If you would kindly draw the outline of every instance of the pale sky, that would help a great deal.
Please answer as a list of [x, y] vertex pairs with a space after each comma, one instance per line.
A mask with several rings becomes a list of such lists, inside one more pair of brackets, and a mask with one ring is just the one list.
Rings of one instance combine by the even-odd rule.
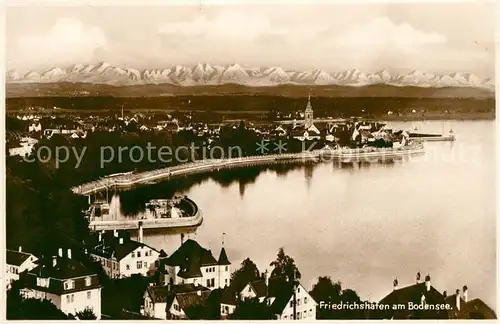
[[406, 4], [396, 3], [378, 4], [325, 2], [279, 2], [270, 4], [263, 2], [223, 4], [203, 0], [201, 5], [178, 5], [104, 6], [89, 1], [73, 0], [73, 6], [35, 5], [11, 6], [7, 8], [6, 38], [7, 67], [24, 71], [80, 63], [94, 63], [102, 61], [117, 65], [138, 68], [165, 68], [177, 65], [193, 65], [198, 63], [225, 64], [237, 63], [257, 67], [281, 66], [286, 69], [307, 70], [318, 68], [330, 72], [353, 68], [368, 72], [384, 68], [392, 71], [419, 70], [437, 73], [448, 72], [471, 72], [481, 77], [494, 77], [494, 34], [496, 5], [482, 1], [443, 4], [419, 3]]

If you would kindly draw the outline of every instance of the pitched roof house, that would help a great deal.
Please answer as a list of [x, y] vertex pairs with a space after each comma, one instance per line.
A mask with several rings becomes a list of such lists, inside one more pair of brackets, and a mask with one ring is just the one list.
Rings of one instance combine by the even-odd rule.
[[39, 265], [27, 272], [23, 273], [20, 279], [23, 286], [21, 290], [21, 295], [25, 298], [29, 298], [46, 299], [50, 301], [65, 314], [75, 314], [86, 309], [92, 310], [98, 320], [101, 316], [101, 290], [98, 275], [78, 261], [72, 259], [71, 254], [71, 249], [68, 249], [67, 255], [64, 256], [61, 248], [58, 255], [46, 260], [39, 260]]
[[[467, 319], [476, 318], [489, 319], [496, 318], [495, 312], [480, 299], [475, 299], [468, 302], [468, 288], [464, 285], [462, 295], [458, 289], [455, 294], [451, 295], [437, 291], [431, 284], [431, 277], [427, 275], [424, 282], [420, 282], [420, 274], [417, 274], [417, 283], [401, 288], [398, 287], [397, 279], [394, 282], [394, 290], [381, 300], [378, 304], [385, 304], [391, 306], [389, 310], [379, 311], [375, 317], [386, 319]], [[409, 306], [402, 309], [394, 310], [392, 305], [409, 305], [409, 303], [416, 305], [420, 305], [429, 306], [429, 308], [421, 310], [409, 309]], [[440, 306], [445, 305], [445, 310]]]
[[211, 290], [200, 285], [190, 284], [181, 284], [179, 285], [155, 286], [149, 286], [144, 295], [144, 314], [151, 317], [159, 319], [185, 319], [190, 317], [190, 312], [193, 307], [199, 305], [204, 305], [210, 294]]
[[22, 251], [22, 247], [19, 247], [18, 251], [14, 250], [7, 249], [6, 254], [6, 274], [5, 278], [6, 284], [6, 288], [10, 289], [12, 282], [19, 279], [19, 274], [27, 270], [30, 270], [36, 267], [38, 259], [37, 257], [30, 253], [24, 252]]
[[265, 302], [276, 317], [278, 319], [284, 320], [303, 319], [315, 320], [316, 316], [316, 309], [317, 303], [302, 285], [298, 282], [294, 284], [282, 278], [273, 278], [271, 279], [261, 279], [249, 282], [244, 288], [239, 291], [235, 290], [234, 286], [230, 286], [224, 292], [221, 302], [221, 317], [227, 317], [234, 312], [239, 302], [248, 299], [256, 298], [261, 302]]
[[92, 244], [91, 255], [94, 259], [102, 264], [103, 268], [108, 275], [113, 278], [124, 277], [136, 274], [148, 275], [153, 270], [155, 262], [158, 258], [160, 252], [154, 248], [140, 242], [131, 239], [126, 235], [120, 236], [119, 232], [115, 231], [104, 234], [98, 232], [96, 237], [93, 238], [97, 241]]
[[163, 282], [177, 285], [186, 283], [199, 284], [212, 289], [221, 288], [229, 285], [231, 271], [230, 262], [224, 248], [221, 249], [218, 260], [215, 259], [211, 251], [200, 246], [196, 241], [189, 239], [182, 244], [173, 254], [164, 261], [164, 278]]

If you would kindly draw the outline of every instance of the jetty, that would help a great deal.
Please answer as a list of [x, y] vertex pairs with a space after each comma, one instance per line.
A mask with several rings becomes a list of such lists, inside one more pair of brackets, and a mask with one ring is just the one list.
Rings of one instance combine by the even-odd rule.
[[169, 217], [148, 217], [129, 219], [107, 219], [93, 215], [89, 216], [89, 227], [91, 231], [114, 230], [133, 230], [169, 228], [190, 227], [199, 226], [203, 221], [203, 216], [201, 211], [198, 207], [195, 202], [187, 197], [178, 198], [178, 204], [180, 208], [181, 212], [176, 212], [174, 216], [169, 214]]
[[421, 142], [416, 142], [409, 145], [396, 148], [382, 148], [368, 147], [356, 149], [325, 149], [306, 151], [298, 153], [278, 154], [220, 159], [209, 159], [190, 162], [175, 166], [137, 173], [123, 174], [112, 177], [105, 177], [98, 180], [77, 186], [71, 189], [76, 194], [89, 196], [89, 200], [91, 194], [112, 188], [124, 188], [131, 187], [138, 184], [153, 183], [156, 181], [167, 180], [174, 177], [185, 176], [198, 173], [203, 173], [216, 171], [227, 168], [244, 167], [254, 165], [281, 163], [286, 163], [330, 161], [336, 161], [348, 159], [356, 160], [371, 159], [381, 159], [395, 157], [406, 156], [424, 153], [424, 148]]
[[432, 142], [435, 141], [455, 141], [455, 136], [451, 134], [447, 135], [439, 134], [433, 134], [413, 133], [409, 133], [409, 138], [416, 141]]

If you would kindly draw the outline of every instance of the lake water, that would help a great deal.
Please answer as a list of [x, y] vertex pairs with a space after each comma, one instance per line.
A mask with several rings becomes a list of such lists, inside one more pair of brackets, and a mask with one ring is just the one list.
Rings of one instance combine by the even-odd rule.
[[[170, 197], [175, 193], [186, 194], [196, 202], [204, 213], [204, 223], [197, 229], [184, 231], [203, 246], [212, 250], [217, 258], [221, 245], [221, 234], [225, 231], [225, 246], [234, 269], [248, 256], [264, 271], [281, 247], [294, 258], [302, 274], [302, 283], [310, 289], [318, 276], [327, 276], [342, 282], [343, 287], [356, 290], [362, 299], [377, 301], [392, 290], [392, 282], [396, 276], [401, 286], [413, 284], [418, 270], [423, 276], [430, 274], [433, 286], [440, 291], [446, 290], [450, 294], [464, 285], [469, 286], [469, 299], [479, 297], [495, 309], [496, 302], [495, 135], [495, 121], [429, 121], [424, 122], [388, 123], [395, 128], [441, 133], [452, 128], [456, 137], [456, 142], [430, 142], [425, 144], [427, 153], [390, 164], [348, 165], [340, 167], [332, 162], [297, 166], [288, 165], [224, 171], [210, 176], [197, 176], [120, 193], [120, 203], [114, 198], [115, 209], [123, 209], [124, 213], [133, 214], [149, 199]], [[145, 242], [170, 254], [180, 245], [180, 234], [183, 230], [172, 232], [145, 232]]]

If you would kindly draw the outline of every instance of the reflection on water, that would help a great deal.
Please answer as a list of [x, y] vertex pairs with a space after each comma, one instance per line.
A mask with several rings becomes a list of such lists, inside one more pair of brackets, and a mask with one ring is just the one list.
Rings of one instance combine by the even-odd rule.
[[[391, 291], [393, 278], [397, 277], [401, 285], [412, 284], [417, 271], [431, 276], [433, 284], [439, 290], [454, 291], [466, 284], [471, 298], [480, 297], [494, 308], [496, 304], [496, 267], [494, 160], [494, 121], [451, 122], [457, 142], [438, 142], [426, 143], [426, 154], [384, 163], [348, 163], [334, 162], [314, 164], [287, 164], [224, 170], [208, 175], [196, 175], [118, 193], [112, 200], [112, 210], [116, 210], [118, 217], [132, 217], [143, 210], [145, 203], [151, 199], [171, 197], [175, 194], [186, 194], [196, 202], [204, 213], [204, 222], [199, 228], [144, 233], [147, 243], [170, 254], [180, 245], [180, 233], [184, 233], [214, 251], [221, 248], [221, 233], [226, 232], [225, 246], [229, 257], [235, 267], [246, 257], [250, 257], [263, 271], [274, 258], [279, 247], [284, 247], [286, 252], [294, 257], [303, 275], [303, 282], [309, 289], [317, 276], [325, 275], [341, 281], [346, 287], [354, 289], [364, 298], [376, 300]], [[423, 122], [419, 126], [421, 132], [441, 132], [442, 122]], [[395, 126], [413, 130], [412, 123], [401, 123]]]

